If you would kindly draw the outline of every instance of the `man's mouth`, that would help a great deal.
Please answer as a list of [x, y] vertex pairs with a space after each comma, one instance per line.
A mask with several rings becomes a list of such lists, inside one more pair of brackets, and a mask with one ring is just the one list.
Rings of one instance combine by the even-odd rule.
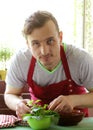
[[42, 56], [39, 58], [45, 61], [48, 61], [50, 59], [51, 55], [45, 55], [47, 56]]

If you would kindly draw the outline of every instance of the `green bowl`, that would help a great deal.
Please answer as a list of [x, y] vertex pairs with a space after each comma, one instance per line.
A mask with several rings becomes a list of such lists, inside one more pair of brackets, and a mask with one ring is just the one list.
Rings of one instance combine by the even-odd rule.
[[41, 118], [37, 118], [34, 116], [30, 118], [27, 120], [27, 122], [32, 129], [37, 130], [43, 130], [47, 129], [51, 126], [52, 122], [51, 116], [45, 116]]

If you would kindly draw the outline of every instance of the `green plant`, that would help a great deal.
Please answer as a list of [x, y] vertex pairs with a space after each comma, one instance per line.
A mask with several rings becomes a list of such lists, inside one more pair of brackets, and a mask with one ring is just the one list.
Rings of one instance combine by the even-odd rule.
[[13, 54], [12, 50], [10, 48], [4, 47], [6, 48], [2, 47], [1, 49], [0, 47], [0, 62], [1, 60], [2, 64], [5, 64], [3, 66], [5, 70], [6, 68], [6, 63], [10, 58]]
[[26, 120], [30, 118], [34, 118], [41, 119], [45, 116], [49, 116], [52, 115], [58, 117], [59, 117], [59, 114], [57, 112], [50, 110], [47, 109], [48, 104], [44, 104], [43, 106], [39, 105], [40, 100], [36, 100], [36, 101], [31, 100], [27, 103], [27, 107], [28, 105], [31, 109], [30, 113], [25, 114], [24, 116], [23, 114], [23, 119]]

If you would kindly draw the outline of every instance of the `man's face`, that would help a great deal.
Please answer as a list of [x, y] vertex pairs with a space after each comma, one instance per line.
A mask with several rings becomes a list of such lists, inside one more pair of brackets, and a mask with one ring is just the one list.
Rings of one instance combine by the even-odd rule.
[[51, 70], [59, 63], [60, 59], [60, 45], [62, 42], [62, 34], [60, 33], [58, 34], [57, 30], [54, 23], [51, 20], [47, 22], [46, 23], [43, 27], [34, 29], [32, 33], [30, 34], [32, 35], [28, 35], [27, 38], [27, 42], [28, 46], [31, 50], [32, 55], [38, 60], [40, 61], [40, 63], [48, 69]]

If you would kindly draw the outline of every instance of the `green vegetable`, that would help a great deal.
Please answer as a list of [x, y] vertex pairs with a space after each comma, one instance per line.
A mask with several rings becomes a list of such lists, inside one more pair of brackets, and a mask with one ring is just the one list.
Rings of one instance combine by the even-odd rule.
[[37, 101], [31, 100], [28, 102], [27, 103], [27, 107], [28, 105], [31, 109], [30, 113], [24, 114], [23, 116], [23, 120], [27, 120], [26, 121], [30, 118], [34, 118], [39, 120], [43, 118], [45, 116], [50, 116], [50, 115], [55, 117], [59, 117], [59, 114], [57, 112], [50, 110], [47, 109], [48, 104], [44, 104], [43, 106], [39, 105], [40, 101], [41, 100], [35, 100]]

